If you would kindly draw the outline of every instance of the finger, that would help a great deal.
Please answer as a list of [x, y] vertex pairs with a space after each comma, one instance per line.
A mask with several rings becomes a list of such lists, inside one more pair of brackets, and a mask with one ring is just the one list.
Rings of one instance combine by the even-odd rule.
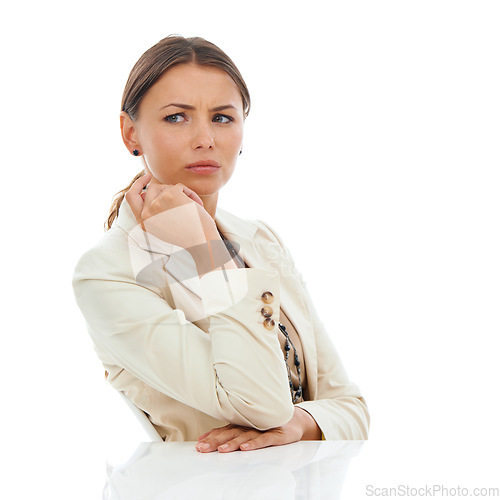
[[212, 432], [213, 431], [209, 431], [205, 433], [197, 438], [197, 440], [198, 442], [202, 440]]
[[234, 438], [218, 446], [218, 451], [222, 453], [230, 452], [234, 451], [239, 450], [241, 445], [248, 442], [252, 441], [252, 439], [256, 438], [262, 433], [254, 429], [241, 434]]
[[182, 186], [183, 192], [190, 198], [197, 203], [203, 207], [204, 206], [203, 202], [197, 193], [180, 182], [178, 185]]
[[235, 437], [238, 433], [238, 431], [232, 428], [232, 432], [228, 434], [229, 430], [223, 433], [212, 433], [208, 436], [201, 440], [196, 444], [196, 449], [201, 452], [212, 452], [217, 450], [220, 445], [230, 440]]
[[217, 450], [219, 446], [220, 446], [230, 441], [239, 435], [248, 432], [248, 428], [236, 427], [217, 429], [221, 432], [214, 432], [202, 440], [197, 443], [196, 447], [198, 451], [205, 452], [211, 452]]
[[146, 205], [151, 205], [154, 199], [158, 197], [165, 189], [173, 187], [171, 185], [161, 184], [156, 182], [148, 185], [146, 190], [142, 193], [146, 195], [144, 199]]
[[212, 429], [204, 434], [199, 436], [197, 439], [198, 442], [202, 440], [211, 434], [214, 433], [215, 436], [223, 430], [233, 427], [233, 425], [232, 424], [228, 424], [225, 426], [221, 427]]
[[285, 436], [272, 431], [267, 431], [254, 438], [241, 443], [240, 448], [242, 451], [246, 451], [258, 449], [273, 446], [287, 444], [294, 441], [292, 440], [287, 440]]
[[233, 424], [228, 424], [223, 427], [216, 427], [213, 429], [201, 435], [198, 439], [198, 441], [200, 441], [208, 436], [213, 433], [214, 436], [216, 436], [221, 433], [221, 432], [226, 430], [231, 429], [238, 427], [242, 428], [241, 427]]
[[180, 205], [193, 202], [193, 200], [186, 195], [183, 190], [183, 185], [179, 184], [174, 185], [157, 183], [152, 183], [147, 187], [146, 194], [144, 198], [144, 208], [146, 213], [142, 214], [146, 217], [150, 217], [151, 215], [167, 209], [166, 207], [174, 208]]
[[136, 218], [137, 222], [141, 223], [141, 218], [140, 216], [144, 202], [141, 194], [144, 188], [148, 183], [151, 179], [151, 174], [147, 173], [135, 181], [125, 195], [125, 197]]
[[[153, 213], [157, 213], [159, 207], [164, 206], [177, 206], [188, 203], [195, 202], [199, 204], [203, 209], [203, 202], [195, 192], [181, 183], [173, 185], [156, 183], [152, 183], [147, 188], [145, 197], [143, 195], [144, 204], [143, 211], [149, 212], [151, 208]], [[148, 217], [152, 215], [143, 213], [144, 217]]]
[[209, 431], [198, 437], [197, 442], [201, 445], [206, 444], [208, 440], [214, 439], [222, 432], [229, 429], [235, 427], [231, 424], [227, 424], [226, 426], [218, 428], [215, 428]]

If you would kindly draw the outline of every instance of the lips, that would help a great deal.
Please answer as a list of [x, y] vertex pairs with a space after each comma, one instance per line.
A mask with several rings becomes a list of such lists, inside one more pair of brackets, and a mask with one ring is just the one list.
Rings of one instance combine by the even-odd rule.
[[187, 165], [186, 168], [201, 167], [212, 167], [219, 168], [221, 165], [217, 162], [213, 160], [203, 160], [195, 162], [194, 162]]
[[221, 165], [217, 162], [212, 160], [202, 160], [197, 162], [186, 165], [186, 169], [195, 174], [208, 175], [217, 172]]

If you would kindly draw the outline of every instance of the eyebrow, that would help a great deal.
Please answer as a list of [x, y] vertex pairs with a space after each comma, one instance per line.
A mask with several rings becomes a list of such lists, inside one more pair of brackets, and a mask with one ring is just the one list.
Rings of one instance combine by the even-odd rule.
[[[159, 109], [160, 110], [170, 106], [178, 107], [178, 108], [190, 110], [194, 110], [196, 109], [194, 106], [186, 104], [178, 103], [171, 103]], [[224, 104], [226, 105], [217, 106], [209, 110], [210, 112], [214, 112], [221, 111], [227, 109], [232, 109], [236, 110], [237, 108], [231, 104]]]

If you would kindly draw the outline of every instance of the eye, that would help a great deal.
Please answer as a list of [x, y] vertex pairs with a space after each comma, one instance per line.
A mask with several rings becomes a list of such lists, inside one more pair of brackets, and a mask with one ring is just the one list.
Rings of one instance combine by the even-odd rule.
[[175, 114], [169, 115], [164, 118], [165, 121], [169, 123], [178, 123], [186, 119], [183, 113], [177, 113]]
[[234, 121], [232, 117], [226, 115], [220, 114], [216, 114], [213, 119], [214, 122], [219, 123], [228, 123]]

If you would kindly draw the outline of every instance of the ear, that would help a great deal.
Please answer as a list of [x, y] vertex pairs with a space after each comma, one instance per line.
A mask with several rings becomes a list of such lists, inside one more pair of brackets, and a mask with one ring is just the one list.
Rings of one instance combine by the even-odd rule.
[[122, 111], [120, 114], [120, 124], [122, 139], [126, 147], [132, 155], [132, 151], [137, 150], [142, 154], [141, 148], [137, 138], [137, 133], [135, 123], [126, 112]]

